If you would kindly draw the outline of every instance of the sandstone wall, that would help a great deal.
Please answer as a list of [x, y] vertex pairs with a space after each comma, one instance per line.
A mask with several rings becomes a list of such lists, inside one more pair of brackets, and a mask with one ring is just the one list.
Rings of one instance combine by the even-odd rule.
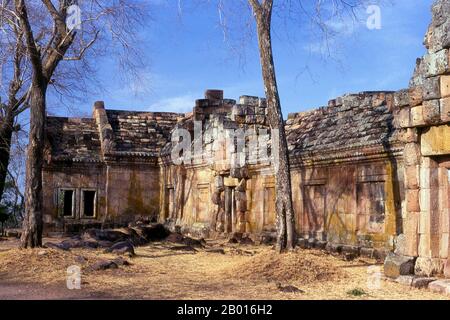
[[141, 217], [157, 220], [159, 210], [160, 190], [160, 172], [158, 167], [142, 164], [125, 164], [121, 163], [120, 165], [116, 164], [109, 165], [106, 170], [106, 179], [107, 207], [106, 212], [108, 220], [112, 220], [116, 223], [125, 223], [133, 221]]
[[450, 31], [450, 2], [445, 0], [437, 0], [432, 7], [433, 19], [425, 38], [426, 54], [419, 60], [408, 90], [399, 91], [395, 96], [395, 105], [398, 109], [397, 117], [397, 124], [402, 130], [402, 138], [406, 145], [404, 149], [406, 206], [403, 215], [403, 227], [404, 233], [400, 237], [399, 246], [396, 252], [402, 255], [412, 257], [418, 257], [415, 266], [415, 273], [421, 275], [431, 275], [445, 272], [450, 276], [450, 264], [448, 259], [449, 237], [449, 213], [448, 209], [450, 196], [448, 192], [450, 166], [448, 161], [450, 154], [450, 91]]
[[369, 162], [343, 163], [338, 165], [297, 168], [292, 171], [293, 197], [298, 232], [301, 238], [341, 244], [372, 248], [393, 248], [394, 238], [398, 231], [398, 220], [400, 216], [402, 199], [399, 180], [396, 174], [397, 170], [402, 170], [402, 164], [384, 159]]

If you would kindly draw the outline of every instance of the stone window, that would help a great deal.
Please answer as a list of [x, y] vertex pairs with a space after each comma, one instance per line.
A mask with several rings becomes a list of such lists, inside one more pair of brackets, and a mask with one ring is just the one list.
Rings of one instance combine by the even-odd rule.
[[87, 218], [95, 218], [96, 216], [96, 204], [97, 192], [94, 190], [82, 190], [81, 195], [81, 201], [82, 217]]
[[60, 216], [62, 216], [66, 218], [74, 218], [75, 216], [75, 189], [60, 189], [58, 195], [58, 208]]

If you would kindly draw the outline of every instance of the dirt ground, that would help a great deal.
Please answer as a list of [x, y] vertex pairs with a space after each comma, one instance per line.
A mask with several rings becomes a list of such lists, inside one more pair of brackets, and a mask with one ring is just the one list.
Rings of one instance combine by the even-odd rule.
[[[377, 272], [382, 270], [382, 266], [368, 259], [362, 258], [349, 262], [316, 250], [297, 250], [291, 253], [278, 255], [267, 246], [233, 245], [218, 241], [209, 241], [206, 248], [193, 251], [167, 243], [154, 243], [136, 249], [136, 257], [126, 258], [131, 265], [103, 271], [92, 271], [90, 267], [100, 260], [118, 258], [99, 249], [74, 249], [67, 251], [49, 249], [21, 250], [17, 249], [17, 240], [0, 241], [0, 299], [214, 299], [250, 300], [259, 299], [296, 299], [300, 300], [337, 299], [409, 299], [448, 299], [448, 297], [422, 290], [409, 288], [377, 277]], [[66, 286], [67, 268], [73, 265], [81, 266], [81, 290], [68, 290]], [[284, 293], [278, 288], [279, 284], [283, 287], [290, 285], [303, 291], [298, 293]]]

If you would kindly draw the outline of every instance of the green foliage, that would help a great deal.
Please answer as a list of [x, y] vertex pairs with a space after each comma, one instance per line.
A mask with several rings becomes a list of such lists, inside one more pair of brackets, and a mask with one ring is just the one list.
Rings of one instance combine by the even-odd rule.
[[355, 297], [359, 297], [364, 295], [368, 295], [367, 294], [364, 290], [359, 288], [354, 288], [356, 289], [353, 289], [347, 292], [347, 294]]

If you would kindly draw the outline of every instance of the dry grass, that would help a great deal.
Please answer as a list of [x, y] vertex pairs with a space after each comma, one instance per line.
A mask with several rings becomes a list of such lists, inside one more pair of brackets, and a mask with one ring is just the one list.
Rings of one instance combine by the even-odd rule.
[[324, 259], [325, 255], [319, 252], [307, 251], [300, 251], [292, 252], [281, 255], [271, 250], [266, 250], [242, 263], [235, 266], [232, 273], [237, 277], [241, 279], [259, 280], [263, 279], [268, 281], [279, 282], [283, 282], [296, 281], [302, 283], [303, 285], [315, 282], [327, 281], [347, 277], [345, 273], [329, 264], [328, 257]]
[[[55, 286], [65, 286], [66, 268], [77, 263], [76, 256], [84, 256], [88, 262], [82, 266], [82, 291], [94, 294], [103, 293], [115, 298], [150, 299], [348, 299], [444, 299], [447, 297], [422, 290], [409, 289], [399, 284], [383, 281], [379, 289], [374, 290], [367, 287], [368, 274], [367, 269], [372, 261], [359, 260], [352, 262], [346, 262], [318, 251], [298, 251], [280, 256], [267, 247], [255, 247], [247, 246], [243, 248], [224, 246], [226, 254], [204, 252], [187, 252], [170, 250], [170, 245], [162, 243], [156, 243], [136, 249], [137, 256], [129, 260], [133, 265], [112, 270], [100, 271], [89, 271], [89, 265], [101, 259], [115, 258], [113, 255], [103, 254], [101, 250], [74, 249], [69, 252], [54, 250], [25, 250], [11, 249], [0, 252], [0, 287], [2, 282], [22, 282]], [[293, 285], [306, 292], [302, 294], [288, 294], [279, 292], [276, 286], [277, 282]], [[347, 293], [359, 288], [365, 291], [366, 295], [356, 296]]]

